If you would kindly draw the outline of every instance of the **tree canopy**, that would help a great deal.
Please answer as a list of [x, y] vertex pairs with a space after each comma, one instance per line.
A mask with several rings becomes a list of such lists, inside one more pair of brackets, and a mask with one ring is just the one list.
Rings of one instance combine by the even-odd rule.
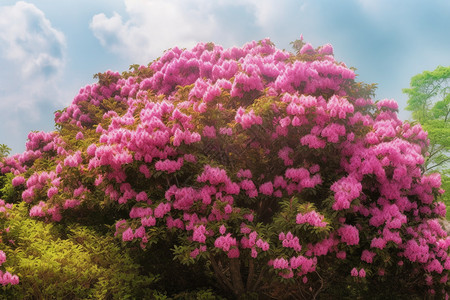
[[[398, 104], [392, 100], [372, 101], [374, 85], [357, 82], [354, 70], [335, 60], [331, 44], [315, 48], [308, 43], [294, 41], [295, 53], [277, 49], [269, 39], [227, 49], [212, 43], [201, 43], [190, 49], [172, 48], [147, 66], [132, 66], [129, 71], [121, 73], [109, 71], [95, 75], [99, 82], [82, 88], [70, 106], [55, 113], [55, 132], [30, 132], [25, 152], [0, 159], [2, 182], [0, 208], [0, 253], [3, 289], [10, 297], [51, 298], [57, 292], [72, 298], [95, 298], [98, 294], [105, 298], [208, 299], [251, 299], [422, 298], [427, 295], [448, 296], [450, 261], [450, 239], [437, 220], [445, 216], [445, 205], [439, 201], [441, 180], [438, 173], [424, 173], [429, 141], [421, 125], [402, 121], [397, 117]], [[58, 280], [65, 284], [57, 290], [53, 284]]]

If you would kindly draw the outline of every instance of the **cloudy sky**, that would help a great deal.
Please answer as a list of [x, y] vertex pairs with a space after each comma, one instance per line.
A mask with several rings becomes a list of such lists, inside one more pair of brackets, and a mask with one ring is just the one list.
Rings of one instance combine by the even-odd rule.
[[299, 38], [302, 33], [305, 40], [316, 47], [328, 43], [333, 44], [336, 59], [357, 68], [358, 80], [370, 83], [378, 83], [376, 99], [393, 98], [399, 101], [402, 119], [408, 118], [408, 113], [403, 111], [407, 100], [400, 90], [407, 87], [412, 76], [425, 70], [433, 70], [439, 65], [450, 66], [450, 0], [425, 1], [421, 0], [189, 0], [58, 0], [40, 0], [18, 1], [1, 0], [0, 5], [0, 144], [6, 144], [16, 153], [24, 151], [28, 132], [32, 130], [50, 131], [54, 129], [53, 113], [69, 104], [82, 86], [95, 82], [93, 74], [107, 70], [124, 71], [132, 64], [146, 64], [155, 59], [165, 50], [176, 45], [180, 47], [191, 47], [198, 42], [214, 42], [225, 47], [240, 46], [251, 40], [258, 40], [268, 37], [280, 48], [290, 50], [290, 42]]

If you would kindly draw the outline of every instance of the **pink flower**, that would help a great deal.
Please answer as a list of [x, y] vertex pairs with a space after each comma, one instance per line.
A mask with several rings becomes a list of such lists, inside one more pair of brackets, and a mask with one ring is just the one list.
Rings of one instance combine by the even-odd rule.
[[334, 94], [328, 101], [327, 106], [327, 110], [328, 110], [331, 117], [337, 117], [341, 119], [345, 119], [346, 115], [354, 112], [354, 108], [352, 104], [345, 98], [338, 97]]
[[354, 267], [351, 271], [351, 276], [355, 277], [359, 276], [359, 273], [357, 269], [355, 268]]
[[346, 209], [350, 208], [351, 201], [357, 198], [360, 194], [362, 190], [362, 186], [360, 182], [356, 178], [352, 176], [342, 178], [336, 182], [331, 186], [331, 190], [335, 192], [335, 202], [332, 207], [335, 210], [339, 210]]
[[373, 259], [376, 254], [376, 253], [366, 250], [363, 250], [361, 257], [361, 260], [366, 261], [368, 263], [372, 263]]
[[198, 248], [194, 249], [192, 252], [191, 250], [190, 257], [195, 258], [199, 255], [200, 252]]
[[226, 231], [226, 227], [223, 225], [221, 225], [219, 229], [220, 234], [224, 235]]
[[169, 174], [178, 171], [183, 165], [183, 158], [179, 158], [176, 160], [177, 161], [168, 159], [156, 162], [155, 167], [156, 170], [159, 170], [168, 172]]
[[398, 110], [398, 104], [395, 100], [391, 99], [384, 99], [377, 102], [377, 106], [379, 110], [385, 109]]
[[151, 174], [148, 168], [145, 164], [143, 164], [139, 166], [139, 170], [143, 175], [144, 173], [145, 178], [150, 178]]
[[320, 47], [318, 52], [325, 55], [333, 55], [333, 48], [331, 44], [326, 44], [321, 47]]
[[363, 278], [366, 277], [366, 273], [364, 269], [362, 267], [359, 272], [359, 277]]
[[16, 176], [18, 177], [14, 177], [12, 181], [12, 185], [16, 187], [25, 183], [25, 180], [23, 176]]
[[134, 235], [132, 230], [133, 229], [129, 228], [125, 230], [122, 235], [122, 240], [125, 241], [130, 241], [134, 239]]
[[289, 267], [289, 261], [283, 258], [278, 258], [273, 261], [273, 268], [276, 269], [288, 269]]
[[226, 135], [231, 136], [232, 134], [232, 128], [224, 127], [222, 127], [219, 129], [219, 133], [222, 135]]
[[169, 203], [165, 203], [161, 202], [155, 209], [154, 212], [154, 216], [157, 218], [161, 218], [171, 210], [171, 206]]
[[386, 241], [382, 238], [373, 238], [371, 242], [371, 243], [370, 247], [372, 248], [376, 248], [383, 249], [386, 245]]
[[325, 227], [328, 223], [323, 221], [324, 217], [325, 216], [321, 215], [315, 211], [311, 211], [305, 214], [299, 213], [296, 217], [296, 223], [299, 224], [309, 223], [311, 226], [321, 227]]
[[300, 139], [302, 145], [309, 146], [309, 148], [316, 149], [318, 149], [325, 148], [326, 144], [327, 143], [323, 140], [317, 137], [317, 135], [309, 134], [304, 136]]
[[341, 237], [342, 242], [344, 242], [348, 245], [357, 245], [359, 242], [359, 233], [358, 229], [354, 226], [350, 225], [344, 225], [344, 226], [338, 229], [338, 233]]
[[80, 203], [80, 201], [79, 200], [71, 199], [67, 199], [64, 204], [63, 207], [65, 209], [73, 208], [79, 205]]
[[259, 188], [260, 193], [261, 193], [268, 196], [272, 195], [273, 191], [273, 187], [272, 182], [269, 181], [261, 185]]
[[0, 265], [1, 265], [6, 261], [6, 257], [5, 253], [1, 250], [0, 251]]
[[262, 125], [262, 119], [260, 116], [256, 116], [253, 110], [250, 110], [249, 113], [245, 113], [245, 111], [241, 106], [237, 111], [235, 119], [237, 123], [241, 124], [242, 128], [245, 129], [249, 128], [254, 124], [258, 125]]
[[205, 126], [203, 130], [203, 136], [211, 138], [215, 138], [216, 136], [216, 131], [214, 127], [215, 126]]
[[279, 150], [278, 155], [283, 161], [285, 166], [288, 166], [293, 164], [293, 160], [289, 157], [290, 153], [293, 153], [293, 149], [287, 146]]
[[84, 136], [82, 132], [80, 130], [76, 135], [76, 140], [80, 140], [84, 138]]
[[206, 239], [205, 233], [206, 231], [206, 229], [204, 225], [201, 225], [194, 228], [193, 235], [193, 241], [196, 241], [201, 243], [205, 243]]
[[231, 214], [233, 210], [234, 209], [230, 206], [232, 205], [227, 204], [224, 209], [224, 212], [227, 214]]
[[344, 251], [340, 251], [336, 253], [336, 257], [339, 259], [346, 259], [346, 252]]
[[153, 217], [153, 216], [150, 216], [146, 217], [142, 217], [141, 220], [141, 225], [146, 227], [155, 226], [156, 224], [156, 218]]
[[311, 44], [307, 43], [301, 48], [300, 53], [300, 54], [304, 54], [309, 53], [311, 54], [315, 52], [314, 49]]
[[47, 197], [50, 198], [51, 198], [58, 193], [58, 189], [56, 187], [52, 187], [48, 189], [47, 193]]

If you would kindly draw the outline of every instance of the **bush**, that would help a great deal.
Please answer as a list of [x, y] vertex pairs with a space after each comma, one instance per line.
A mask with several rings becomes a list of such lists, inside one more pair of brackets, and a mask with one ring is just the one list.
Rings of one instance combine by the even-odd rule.
[[[235, 298], [271, 297], [278, 299], [335, 297], [337, 293], [354, 297], [374, 297], [386, 290], [388, 295], [400, 294], [404, 296], [445, 295], [448, 284], [450, 239], [435, 219], [445, 217], [445, 205], [439, 201], [441, 192], [439, 174], [421, 174], [428, 144], [427, 135], [420, 126], [400, 121], [396, 114], [399, 105], [392, 100], [372, 101], [374, 85], [355, 82], [355, 71], [334, 60], [332, 47], [328, 45], [315, 49], [302, 41], [295, 42], [296, 53], [279, 50], [268, 39], [228, 49], [212, 44], [199, 44], [191, 50], [171, 49], [147, 66], [135, 66], [121, 74], [109, 71], [97, 74], [98, 83], [82, 88], [70, 106], [54, 115], [58, 131], [52, 133], [36, 132], [30, 134], [26, 153], [2, 159], [1, 172], [14, 174], [12, 195], [21, 193], [22, 200], [30, 206], [29, 215], [42, 221], [97, 225], [115, 223], [115, 235], [132, 248], [135, 256], [148, 271], [153, 268], [151, 255], [158, 252], [158, 245], [167, 245], [172, 252], [159, 253], [164, 261], [176, 260], [195, 269], [215, 292]], [[209, 287], [194, 282], [187, 293], [207, 292]], [[183, 282], [183, 273], [174, 271], [171, 276], [178, 282]], [[184, 292], [171, 290], [169, 296]]]
[[29, 218], [25, 202], [12, 209], [7, 220], [3, 220], [2, 225], [10, 230], [3, 234], [3, 250], [8, 258], [8, 268], [20, 277], [20, 284], [12, 287], [4, 287], [3, 299], [138, 299], [154, 294], [149, 288], [156, 281], [157, 277], [140, 275], [140, 266], [135, 263], [126, 250], [117, 245], [113, 238], [102, 235], [87, 227], [73, 225], [63, 229], [57, 224], [47, 223]]

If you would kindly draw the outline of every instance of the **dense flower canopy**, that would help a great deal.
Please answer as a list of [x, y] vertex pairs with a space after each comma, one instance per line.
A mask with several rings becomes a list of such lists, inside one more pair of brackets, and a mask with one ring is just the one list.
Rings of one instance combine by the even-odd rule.
[[[135, 66], [131, 71], [121, 74], [109, 71], [98, 75], [99, 82], [82, 88], [70, 106], [55, 115], [57, 132], [31, 132], [25, 153], [6, 158], [0, 162], [1, 172], [14, 174], [12, 184], [29, 206], [29, 216], [49, 221], [74, 220], [85, 210], [93, 210], [112, 205], [127, 212], [127, 216], [116, 220], [116, 235], [126, 242], [137, 243], [144, 249], [175, 231], [178, 236], [176, 255], [181, 261], [209, 260], [218, 279], [236, 294], [257, 289], [260, 282], [248, 270], [248, 280], [243, 281], [239, 265], [247, 260], [259, 266], [259, 271], [292, 280], [300, 279], [299, 287], [317, 289], [314, 280], [327, 272], [331, 261], [350, 278], [376, 278], [400, 272], [414, 272], [415, 284], [426, 286], [430, 293], [444, 293], [450, 267], [450, 239], [435, 218], [445, 216], [445, 206], [436, 200], [441, 192], [439, 174], [422, 174], [428, 144], [427, 135], [420, 126], [403, 122], [396, 116], [397, 102], [386, 99], [375, 103], [370, 99], [372, 87], [355, 81], [355, 71], [334, 60], [331, 44], [314, 49], [310, 44], [304, 44], [296, 54], [277, 49], [268, 39], [228, 49], [209, 43], [200, 43], [191, 50], [172, 48], [148, 66]], [[230, 275], [221, 277], [228, 263]]]

